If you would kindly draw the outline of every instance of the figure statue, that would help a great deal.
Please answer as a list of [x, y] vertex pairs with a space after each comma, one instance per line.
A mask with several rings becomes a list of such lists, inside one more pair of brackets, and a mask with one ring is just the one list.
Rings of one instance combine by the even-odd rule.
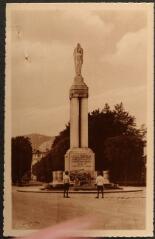
[[78, 42], [76, 49], [75, 47], [74, 52], [73, 56], [74, 54], [74, 58], [75, 70], [76, 76], [81, 76], [81, 70], [83, 62], [83, 50]]

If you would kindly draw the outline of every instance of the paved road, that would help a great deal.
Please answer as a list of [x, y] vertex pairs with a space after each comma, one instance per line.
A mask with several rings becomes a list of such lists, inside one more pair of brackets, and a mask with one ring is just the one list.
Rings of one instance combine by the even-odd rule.
[[110, 193], [106, 194], [104, 199], [96, 199], [94, 194], [72, 194], [70, 199], [65, 198], [59, 193], [49, 193], [43, 194], [45, 193], [17, 192], [16, 189], [18, 188], [13, 188], [13, 229], [38, 229], [53, 225], [60, 222], [73, 218], [80, 216], [84, 216], [88, 214], [95, 215], [96, 220], [91, 229], [107, 229], [105, 230], [114, 229], [144, 229], [145, 225], [145, 190], [142, 192]]

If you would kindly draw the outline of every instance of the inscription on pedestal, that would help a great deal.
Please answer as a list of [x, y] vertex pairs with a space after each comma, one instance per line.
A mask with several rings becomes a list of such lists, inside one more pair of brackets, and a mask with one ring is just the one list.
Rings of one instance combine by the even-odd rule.
[[70, 155], [70, 170], [81, 170], [81, 169], [83, 170], [90, 171], [94, 170], [94, 163], [92, 159], [91, 155], [87, 154], [78, 153], [74, 153]]

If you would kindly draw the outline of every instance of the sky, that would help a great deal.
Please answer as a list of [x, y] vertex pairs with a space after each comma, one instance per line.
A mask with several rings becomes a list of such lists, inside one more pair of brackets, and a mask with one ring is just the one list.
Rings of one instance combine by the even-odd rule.
[[107, 102], [112, 108], [118, 103], [123, 102], [125, 108], [131, 115], [135, 116], [138, 128], [142, 123], [146, 124], [147, 112], [147, 100], [148, 64], [147, 60], [148, 36], [148, 24], [147, 7], [138, 7], [127, 4], [123, 4], [123, 8], [118, 5], [112, 4], [23, 4], [14, 4], [12, 8], [10, 7], [11, 12], [7, 29], [10, 33], [11, 37], [8, 42], [10, 51], [11, 65], [10, 63], [11, 75], [11, 98], [12, 120], [12, 135], [14, 136], [32, 133], [38, 133], [51, 136], [57, 135], [65, 126], [69, 120], [69, 89], [72, 85], [75, 74], [73, 56], [73, 51], [77, 43], [80, 43], [84, 51], [84, 60], [82, 68], [82, 74], [85, 82], [89, 88], [89, 112], [98, 108], [102, 109]]

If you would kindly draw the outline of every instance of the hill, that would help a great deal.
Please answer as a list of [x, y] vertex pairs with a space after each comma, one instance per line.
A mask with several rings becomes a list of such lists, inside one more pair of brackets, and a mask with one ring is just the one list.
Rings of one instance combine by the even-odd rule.
[[33, 150], [47, 151], [46, 150], [46, 149], [50, 149], [54, 141], [55, 137], [47, 136], [39, 134], [29, 134], [24, 136], [27, 137], [30, 139], [32, 146]]
[[42, 143], [38, 148], [41, 152], [45, 152], [46, 150], [50, 150], [55, 138], [56, 137], [51, 137], [51, 139]]

